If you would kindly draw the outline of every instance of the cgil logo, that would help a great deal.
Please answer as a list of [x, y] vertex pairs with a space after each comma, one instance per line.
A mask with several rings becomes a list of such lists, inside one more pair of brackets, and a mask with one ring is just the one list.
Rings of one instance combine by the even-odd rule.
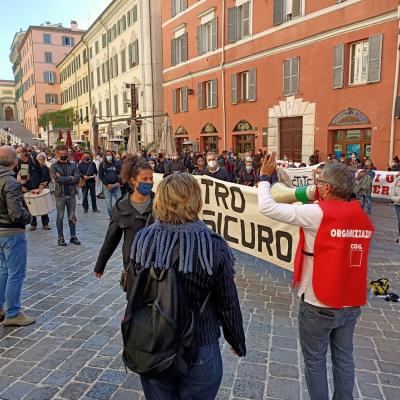
[[369, 230], [365, 230], [345, 229], [332, 229], [331, 232], [331, 237], [338, 238], [357, 238], [368, 239], [372, 237], [373, 232]]

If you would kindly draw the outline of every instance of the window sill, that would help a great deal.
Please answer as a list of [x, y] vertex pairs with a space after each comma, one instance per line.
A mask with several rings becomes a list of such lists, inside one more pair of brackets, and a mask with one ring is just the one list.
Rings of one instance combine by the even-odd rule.
[[353, 87], [364, 86], [369, 84], [369, 82], [364, 82], [360, 83], [350, 83], [349, 82], [348, 87]]

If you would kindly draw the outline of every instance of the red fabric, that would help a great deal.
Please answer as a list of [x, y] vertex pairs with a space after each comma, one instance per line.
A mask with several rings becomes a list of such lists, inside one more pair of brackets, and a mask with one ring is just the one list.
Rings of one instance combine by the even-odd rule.
[[295, 257], [294, 264], [294, 272], [292, 284], [292, 287], [295, 287], [298, 282], [299, 284], [302, 274], [304, 256], [303, 252], [305, 243], [305, 237], [304, 232], [302, 228], [300, 228], [299, 237], [299, 241]]
[[[366, 304], [366, 285], [369, 248], [374, 228], [368, 217], [361, 208], [358, 201], [349, 202], [341, 201], [323, 201], [318, 204], [323, 212], [323, 218], [314, 243], [313, 284], [314, 293], [320, 302], [332, 308], [342, 308], [346, 306], [360, 306]], [[299, 258], [295, 266], [294, 283], [300, 281], [303, 261]], [[303, 248], [299, 246], [298, 253]]]

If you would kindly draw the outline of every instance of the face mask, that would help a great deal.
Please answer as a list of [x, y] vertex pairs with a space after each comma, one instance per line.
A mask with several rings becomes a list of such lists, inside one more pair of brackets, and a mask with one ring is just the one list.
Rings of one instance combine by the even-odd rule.
[[176, 157], [175, 155], [173, 158], [174, 161], [177, 161], [178, 159], [177, 155]]
[[110, 160], [111, 162], [113, 158], [110, 154], [109, 156], [106, 156], [106, 160], [110, 162]]
[[214, 169], [217, 165], [217, 161], [215, 160], [210, 160], [212, 161], [208, 161], [208, 167], [212, 169]]
[[65, 162], [66, 161], [68, 160], [68, 156], [66, 155], [64, 155], [60, 157], [60, 160]]
[[151, 192], [153, 187], [153, 183], [144, 182], [140, 182], [137, 188], [138, 191], [141, 195], [146, 196], [150, 195]]
[[19, 153], [17, 153], [17, 159], [21, 159], [21, 154]]
[[89, 157], [85, 157], [84, 159], [87, 163], [90, 159]]
[[252, 166], [246, 166], [246, 168], [247, 172], [251, 172], [252, 168]]
[[154, 170], [155, 166], [154, 164], [149, 164], [152, 169]]

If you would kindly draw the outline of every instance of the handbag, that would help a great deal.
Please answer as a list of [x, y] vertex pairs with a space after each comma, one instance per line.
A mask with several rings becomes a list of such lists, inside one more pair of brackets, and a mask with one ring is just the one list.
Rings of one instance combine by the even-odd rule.
[[86, 180], [84, 178], [80, 178], [78, 185], [79, 188], [84, 188], [86, 185]]

